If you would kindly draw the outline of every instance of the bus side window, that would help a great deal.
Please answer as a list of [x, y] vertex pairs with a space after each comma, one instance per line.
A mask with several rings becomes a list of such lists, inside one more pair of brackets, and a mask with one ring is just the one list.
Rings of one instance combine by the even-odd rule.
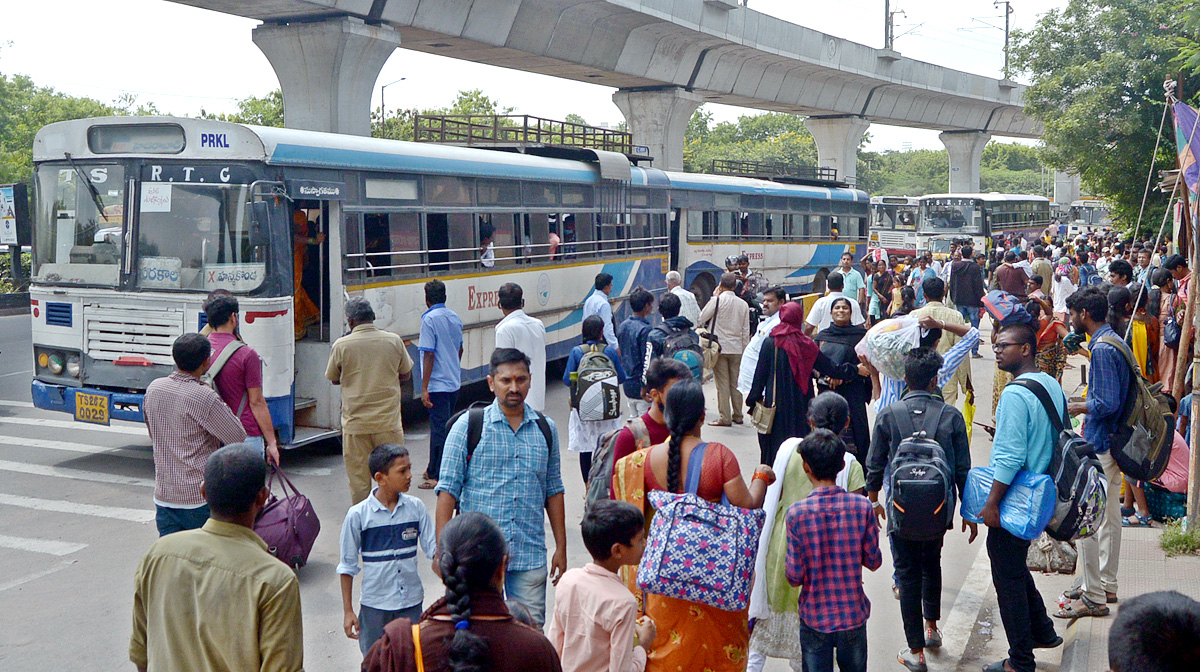
[[470, 270], [473, 264], [478, 262], [482, 252], [477, 245], [474, 215], [467, 213], [431, 213], [426, 215], [427, 238], [431, 271], [436, 274], [450, 272], [464, 272]]
[[516, 265], [519, 255], [516, 238], [516, 229], [514, 223], [514, 215], [507, 213], [487, 213], [478, 216], [482, 244], [482, 235], [490, 227], [493, 234], [492, 241], [495, 267]]
[[[421, 243], [420, 216], [414, 212], [394, 212], [390, 213], [368, 213], [363, 215], [362, 235], [365, 264], [354, 263], [354, 266], [366, 266], [370, 270], [362, 272], [366, 278], [409, 276], [421, 273], [424, 269], [423, 248]], [[347, 227], [348, 237], [354, 237], [348, 221]]]

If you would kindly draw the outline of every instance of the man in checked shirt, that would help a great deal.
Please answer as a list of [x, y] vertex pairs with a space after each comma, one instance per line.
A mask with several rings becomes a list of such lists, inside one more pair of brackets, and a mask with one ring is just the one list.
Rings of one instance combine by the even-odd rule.
[[799, 447], [804, 470], [814, 486], [812, 493], [789, 508], [786, 518], [787, 534], [786, 578], [791, 585], [802, 587], [799, 599], [800, 639], [804, 669], [809, 672], [832, 672], [835, 655], [840, 672], [865, 672], [867, 655], [866, 623], [870, 612], [870, 604], [862, 587], [862, 566], [875, 572], [882, 564], [877, 527], [870, 502], [863, 496], [848, 493], [834, 482], [844, 463], [845, 446], [837, 436], [828, 430], [818, 429], [806, 436]]

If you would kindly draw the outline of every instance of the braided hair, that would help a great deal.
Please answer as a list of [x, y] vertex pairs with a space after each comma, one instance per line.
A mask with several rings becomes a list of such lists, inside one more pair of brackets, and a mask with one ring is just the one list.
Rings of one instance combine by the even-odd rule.
[[670, 433], [667, 471], [668, 491], [675, 493], [680, 492], [682, 485], [682, 440], [703, 418], [705, 407], [704, 393], [700, 383], [694, 380], [681, 380], [672, 385], [668, 393], [664, 411], [665, 421]]
[[491, 581], [508, 551], [502, 532], [493, 520], [481, 512], [469, 512], [457, 516], [447, 523], [441, 536], [439, 562], [445, 589], [445, 599], [456, 626], [447, 648], [446, 669], [452, 672], [487, 672], [491, 669], [487, 639], [469, 630], [471, 611], [471, 593], [491, 590]]

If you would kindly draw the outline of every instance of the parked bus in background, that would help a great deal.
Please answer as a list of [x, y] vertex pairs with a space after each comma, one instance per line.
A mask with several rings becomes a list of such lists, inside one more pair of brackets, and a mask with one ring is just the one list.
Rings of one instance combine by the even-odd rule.
[[890, 255], [912, 256], [916, 254], [917, 246], [917, 222], [919, 214], [919, 199], [914, 197], [871, 197], [870, 202], [870, 217], [868, 249], [884, 249]]
[[1112, 225], [1109, 206], [1103, 200], [1087, 199], [1082, 199], [1071, 202], [1067, 218], [1067, 234], [1072, 237], [1094, 231], [1101, 232], [1110, 229]]
[[1049, 199], [1039, 196], [990, 193], [977, 194], [942, 194], [928, 195], [921, 198], [918, 235], [918, 249], [931, 252], [935, 259], [949, 259], [952, 244], [970, 242], [976, 251], [989, 251], [996, 240], [1012, 234], [1030, 240], [1040, 237], [1050, 223]]

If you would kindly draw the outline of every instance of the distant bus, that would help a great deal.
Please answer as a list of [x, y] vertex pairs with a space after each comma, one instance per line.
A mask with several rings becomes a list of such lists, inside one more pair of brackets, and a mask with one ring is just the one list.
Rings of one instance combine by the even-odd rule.
[[928, 195], [921, 198], [918, 234], [918, 249], [932, 253], [935, 259], [949, 259], [952, 244], [970, 242], [976, 251], [988, 251], [997, 239], [1014, 233], [1030, 241], [1041, 236], [1051, 221], [1049, 198], [1033, 195], [968, 193], [964, 194], [940, 194]]
[[917, 224], [920, 199], [913, 197], [872, 197], [870, 201], [871, 212], [869, 230], [868, 249], [882, 248], [890, 255], [915, 255], [917, 248]]
[[1067, 233], [1071, 236], [1075, 236], [1085, 232], [1106, 230], [1112, 226], [1112, 222], [1108, 204], [1102, 200], [1082, 199], [1070, 203], [1067, 220]]

